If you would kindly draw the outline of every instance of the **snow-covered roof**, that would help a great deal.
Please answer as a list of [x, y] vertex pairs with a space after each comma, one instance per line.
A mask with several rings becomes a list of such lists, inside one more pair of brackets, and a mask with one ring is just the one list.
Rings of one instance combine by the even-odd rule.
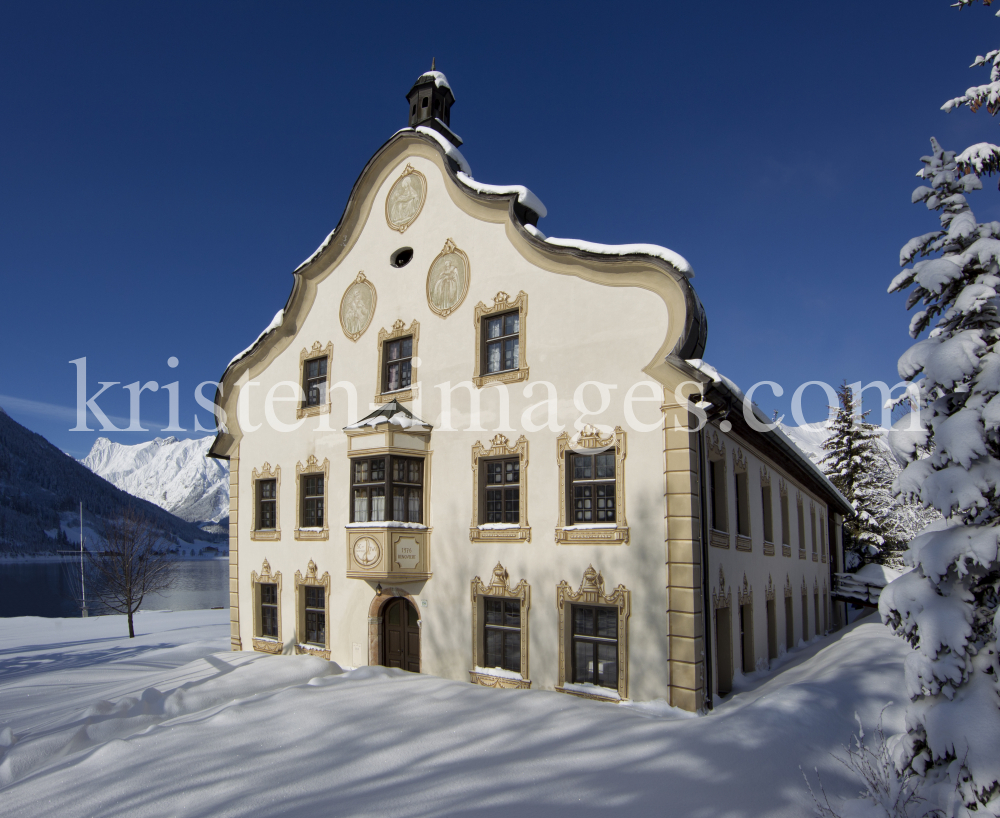
[[354, 430], [369, 427], [374, 428], [381, 424], [385, 423], [405, 429], [415, 428], [420, 429], [430, 429], [431, 425], [416, 417], [401, 404], [394, 400], [385, 404], [367, 416], [345, 427], [345, 430]]
[[[776, 425], [766, 433], [782, 449], [797, 460], [841, 502], [845, 512], [852, 509], [851, 505], [817, 464], [793, 442], [793, 440]], [[732, 380], [719, 373], [717, 369], [700, 359], [690, 359], [685, 362], [707, 377], [717, 386], [729, 393], [730, 397], [744, 405], [750, 405], [755, 417], [762, 423], [771, 426], [772, 422], [755, 404], [746, 401], [745, 394]]]
[[265, 336], [282, 325], [284, 316], [284, 307], [276, 313], [268, 326], [258, 336], [253, 343], [233, 358], [227, 367], [227, 369], [235, 363], [250, 353]]
[[432, 71], [428, 71], [419, 76], [414, 84], [420, 84], [423, 79], [432, 79], [436, 87], [446, 89], [452, 92], [454, 98], [454, 92], [449, 83], [445, 74], [439, 71], [433, 70]]

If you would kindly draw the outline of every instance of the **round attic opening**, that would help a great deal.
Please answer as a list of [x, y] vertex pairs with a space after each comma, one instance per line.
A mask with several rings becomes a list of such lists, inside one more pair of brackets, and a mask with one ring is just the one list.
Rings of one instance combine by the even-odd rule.
[[410, 247], [404, 247], [395, 251], [390, 258], [390, 262], [393, 267], [400, 268], [405, 266], [413, 259], [413, 249]]

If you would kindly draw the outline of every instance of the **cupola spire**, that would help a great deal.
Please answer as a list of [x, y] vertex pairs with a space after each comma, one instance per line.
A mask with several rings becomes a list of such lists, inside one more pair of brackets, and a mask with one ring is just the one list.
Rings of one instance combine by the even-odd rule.
[[436, 59], [432, 57], [432, 69], [419, 76], [407, 95], [409, 107], [409, 126], [415, 128], [419, 126], [431, 128], [437, 131], [458, 147], [463, 141], [450, 129], [450, 110], [455, 101], [455, 97], [446, 76], [435, 68]]

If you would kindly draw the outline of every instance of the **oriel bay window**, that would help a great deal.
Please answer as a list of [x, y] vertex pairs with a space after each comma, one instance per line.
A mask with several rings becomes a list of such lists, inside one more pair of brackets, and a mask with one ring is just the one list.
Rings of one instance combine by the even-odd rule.
[[391, 455], [352, 460], [352, 492], [351, 523], [396, 521], [422, 524], [423, 459]]
[[488, 597], [483, 599], [484, 609], [484, 633], [485, 667], [501, 669], [521, 673], [521, 603], [519, 599], [492, 598]]

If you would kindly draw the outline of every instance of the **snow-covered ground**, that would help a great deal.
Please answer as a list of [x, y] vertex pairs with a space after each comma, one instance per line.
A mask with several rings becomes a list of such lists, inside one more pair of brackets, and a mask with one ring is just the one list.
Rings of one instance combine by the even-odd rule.
[[[661, 702], [634, 706], [595, 702], [546, 691], [503, 691], [378, 667], [346, 671], [318, 658], [228, 652], [228, 611], [139, 613], [135, 640], [123, 639], [124, 621], [117, 617], [65, 620], [25, 618], [3, 620], [0, 642], [0, 810], [4, 816], [294, 816], [341, 815], [624, 816], [805, 816], [812, 806], [799, 769], [819, 768], [828, 795], [850, 797], [860, 788], [830, 754], [850, 738], [855, 710], [870, 725], [888, 700], [901, 698], [904, 643], [871, 618], [787, 655], [778, 672], [743, 678], [739, 691], [707, 717], [685, 718]], [[901, 730], [901, 707], [886, 710], [886, 728]]]

